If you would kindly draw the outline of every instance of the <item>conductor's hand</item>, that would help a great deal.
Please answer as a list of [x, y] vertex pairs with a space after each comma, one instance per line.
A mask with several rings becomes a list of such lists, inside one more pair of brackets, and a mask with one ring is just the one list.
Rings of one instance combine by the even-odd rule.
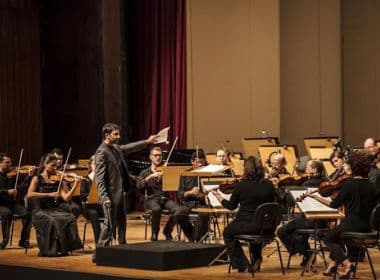
[[107, 208], [110, 208], [111, 206], [111, 201], [109, 200], [107, 200], [103, 202], [103, 206]]
[[156, 138], [157, 140], [159, 136], [156, 134], [154, 135], [152, 135], [147, 138], [146, 141], [148, 144], [154, 144], [156, 140]]

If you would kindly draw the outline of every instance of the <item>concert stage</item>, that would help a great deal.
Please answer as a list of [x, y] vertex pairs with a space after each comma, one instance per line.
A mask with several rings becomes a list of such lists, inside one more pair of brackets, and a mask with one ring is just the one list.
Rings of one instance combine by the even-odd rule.
[[[102, 266], [92, 263], [91, 259], [94, 246], [92, 232], [89, 228], [86, 240], [86, 251], [75, 251], [72, 256], [53, 258], [48, 258], [38, 257], [38, 250], [33, 229], [31, 239], [35, 248], [29, 250], [26, 256], [24, 250], [15, 246], [19, 239], [20, 229], [20, 223], [16, 222], [15, 226], [13, 245], [4, 250], [0, 250], [0, 276], [2, 280], [16, 280], [20, 279], [30, 280], [34, 279], [43, 280], [59, 280], [63, 279], [78, 280], [88, 280], [141, 279], [162, 279], [181, 280], [200, 279], [205, 280], [228, 279], [253, 279], [250, 273], [239, 273], [234, 269], [229, 276], [228, 271], [228, 264], [219, 265], [161, 271], [142, 269]], [[292, 258], [291, 266], [284, 276], [281, 273], [279, 261], [276, 253], [267, 257], [274, 249], [273, 243], [264, 248], [263, 253], [264, 257], [261, 272], [255, 274], [254, 279], [278, 279], [295, 280], [301, 279], [300, 274], [302, 269], [298, 266], [302, 259], [298, 256]], [[129, 244], [133, 244], [146, 242], [144, 239], [144, 221], [132, 219], [128, 221], [128, 230], [127, 239]], [[358, 271], [356, 277], [359, 279], [372, 279], [370, 269], [367, 261], [359, 264]], [[379, 277], [380, 275], [380, 251], [371, 248], [370, 252]], [[318, 279], [326, 279], [321, 272], [315, 273], [305, 273], [303, 279], [311, 280]], [[83, 221], [80, 217], [79, 226], [79, 231], [81, 238], [83, 233]], [[320, 260], [317, 265], [318, 270], [322, 270], [322, 265]], [[283, 257], [286, 263], [288, 254], [284, 252]], [[217, 237], [217, 243], [223, 244], [222, 240]], [[160, 235], [159, 238], [164, 240], [164, 236]], [[167, 221], [163, 217], [163, 223]], [[151, 261], [148, 258], [146, 262]]]

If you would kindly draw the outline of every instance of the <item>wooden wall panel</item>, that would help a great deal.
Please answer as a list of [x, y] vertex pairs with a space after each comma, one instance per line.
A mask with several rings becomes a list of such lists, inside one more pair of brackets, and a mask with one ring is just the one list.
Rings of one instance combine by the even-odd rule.
[[41, 99], [40, 88], [40, 47], [39, 24], [39, 0], [16, 0], [14, 1], [1, 1], [0, 6], [0, 127], [1, 131], [0, 140], [0, 150], [11, 154], [16, 164], [21, 147], [25, 149], [23, 163], [38, 163], [41, 154], [43, 142], [42, 135]]

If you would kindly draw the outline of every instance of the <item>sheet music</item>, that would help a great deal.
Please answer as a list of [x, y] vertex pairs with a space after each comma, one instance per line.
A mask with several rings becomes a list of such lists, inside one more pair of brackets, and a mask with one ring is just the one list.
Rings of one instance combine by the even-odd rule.
[[213, 164], [209, 164], [209, 165], [192, 170], [193, 173], [202, 173], [206, 172], [213, 173], [221, 173], [226, 170], [227, 167], [228, 169], [228, 166]]
[[[212, 192], [209, 192], [207, 195], [209, 202], [210, 205], [214, 208], [220, 208], [224, 207], [222, 205], [216, 197]], [[223, 193], [219, 190], [216, 191], [225, 199], [229, 201], [232, 194], [225, 194]]]
[[158, 137], [154, 142], [154, 144], [156, 144], [163, 143], [168, 141], [168, 132], [170, 128], [171, 127], [167, 127], [161, 130], [157, 133]]
[[[300, 202], [296, 202], [301, 211], [305, 213], [307, 212], [310, 213], [314, 212], [335, 213], [339, 213], [338, 209], [336, 209], [329, 207], [310, 197], [306, 197], [305, 199]], [[307, 190], [294, 190], [290, 191], [290, 192], [294, 199], [296, 199], [301, 196], [307, 192], [309, 192], [314, 189], [315, 191], [315, 188], [310, 188]]]

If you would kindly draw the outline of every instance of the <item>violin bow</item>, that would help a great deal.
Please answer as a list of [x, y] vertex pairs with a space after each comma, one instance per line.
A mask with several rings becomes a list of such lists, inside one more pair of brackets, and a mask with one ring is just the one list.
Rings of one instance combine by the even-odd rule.
[[178, 137], [177, 135], [170, 150], [167, 158], [164, 165], [165, 167], [167, 166], [173, 151], [178, 139]]
[[[61, 188], [64, 176], [67, 166], [69, 158], [70, 157], [72, 148], [70, 146], [65, 162], [62, 173], [60, 179], [59, 184], [57, 190], [58, 193], [60, 193]], [[57, 201], [58, 200], [54, 201], [57, 202]]]
[[17, 187], [18, 182], [19, 178], [20, 169], [23, 155], [24, 149], [22, 148], [20, 152], [19, 160], [16, 174], [16, 178], [14, 186], [14, 189], [18, 188]]

